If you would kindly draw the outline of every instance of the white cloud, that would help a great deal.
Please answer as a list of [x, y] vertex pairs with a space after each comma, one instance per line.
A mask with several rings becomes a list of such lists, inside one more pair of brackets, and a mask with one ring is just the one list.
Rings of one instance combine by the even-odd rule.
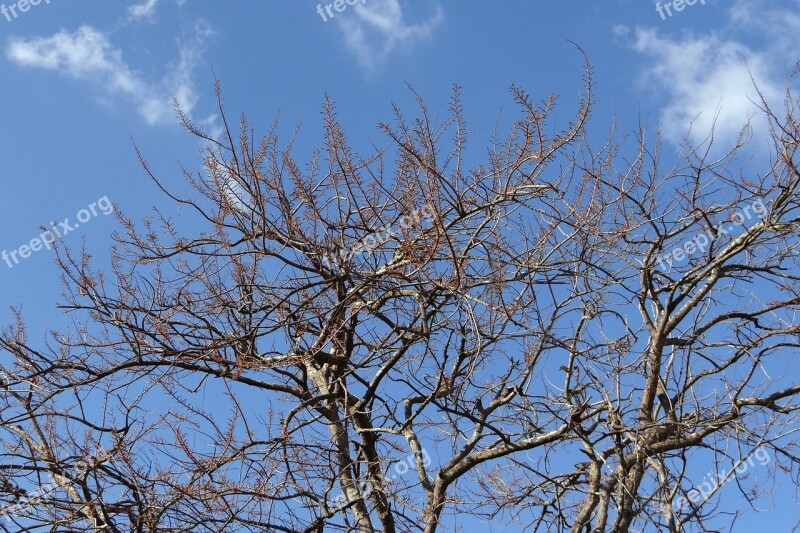
[[763, 56], [741, 44], [711, 35], [674, 40], [670, 37], [660, 36], [653, 30], [637, 29], [633, 46], [635, 50], [651, 57], [653, 62], [646, 72], [648, 81], [659, 85], [658, 93], [666, 98], [662, 113], [662, 128], [667, 138], [676, 141], [684, 136], [692, 123], [692, 141], [703, 139], [711, 131], [712, 123], [716, 117], [715, 131], [718, 137], [729, 140], [738, 133], [748, 120], [756, 115], [758, 111], [754, 103], [759, 101], [754, 81], [771, 102], [780, 97], [782, 87], [770, 79], [768, 66]]
[[[145, 0], [141, 3], [132, 5], [128, 7], [128, 21], [137, 21], [141, 19], [145, 19], [152, 20], [156, 10], [156, 8], [160, 0]], [[180, 7], [185, 3], [185, 0], [176, 0], [177, 5]]]
[[435, 29], [444, 19], [443, 9], [437, 5], [436, 12], [427, 20], [418, 24], [407, 23], [399, 0], [370, 0], [365, 4], [357, 4], [355, 8], [335, 18], [344, 35], [347, 46], [356, 56], [361, 66], [371, 69], [383, 63], [389, 54], [396, 49], [430, 37]]
[[[698, 35], [688, 34], [678, 36], [664, 35], [652, 29], [636, 28], [630, 47], [649, 58], [649, 64], [643, 77], [648, 87], [664, 98], [662, 112], [662, 129], [667, 139], [677, 143], [684, 137], [693, 121], [691, 140], [697, 142], [709, 133], [716, 115], [715, 134], [720, 141], [730, 142], [751, 117], [755, 134], [765, 134], [767, 124], [757, 106], [761, 104], [756, 86], [779, 113], [787, 77], [792, 66], [784, 63], [797, 61], [800, 50], [796, 37], [800, 29], [800, 15], [789, 10], [776, 8], [759, 0], [737, 0], [729, 9], [729, 26], [724, 37], [715, 32]], [[758, 29], [757, 39], [745, 39], [747, 32]], [[791, 0], [799, 6], [800, 0]]]
[[150, 125], [174, 121], [173, 98], [190, 114], [197, 100], [192, 81], [192, 73], [200, 59], [203, 41], [212, 33], [205, 24], [197, 24], [194, 37], [180, 44], [180, 57], [178, 62], [169, 68], [172, 73], [157, 83], [150, 83], [125, 63], [121, 51], [113, 46], [106, 35], [89, 26], [83, 26], [73, 33], [62, 31], [51, 36], [27, 39], [15, 38], [10, 40], [5, 53], [9, 60], [21, 66], [52, 70], [79, 80], [92, 83], [113, 95], [122, 95], [135, 104], [140, 115]]
[[157, 4], [159, 0], [146, 0], [142, 3], [129, 6], [128, 11], [129, 19], [134, 20], [142, 18], [150, 18], [154, 15]]

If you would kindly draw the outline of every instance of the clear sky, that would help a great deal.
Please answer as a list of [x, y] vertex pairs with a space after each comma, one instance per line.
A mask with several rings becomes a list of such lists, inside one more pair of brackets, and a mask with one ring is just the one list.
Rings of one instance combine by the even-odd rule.
[[[106, 253], [117, 221], [106, 214], [107, 201], [136, 221], [147, 215], [153, 206], [171, 206], [138, 165], [132, 143], [136, 142], [158, 176], [177, 191], [186, 190], [179, 166], [200, 170], [199, 142], [179, 127], [170, 101], [175, 97], [194, 120], [215, 133], [220, 125], [213, 94], [214, 75], [220, 80], [230, 120], [245, 112], [259, 134], [265, 132], [277, 112], [281, 113], [280, 133], [288, 137], [302, 119], [297, 155], [308, 154], [322, 139], [320, 110], [326, 93], [337, 103], [338, 114], [357, 148], [387, 144], [375, 124], [390, 120], [393, 101], [409, 108], [414, 101], [409, 86], [426, 98], [432, 109], [446, 108], [453, 84], [462, 86], [464, 110], [472, 125], [477, 158], [499, 115], [508, 118], [514, 110], [508, 87], [517, 84], [539, 99], [551, 92], [560, 95], [559, 120], [570, 120], [582, 85], [582, 60], [575, 43], [587, 52], [594, 69], [596, 105], [589, 131], [601, 137], [616, 117], [618, 131], [633, 131], [641, 120], [662, 128], [668, 153], [675, 153], [693, 118], [695, 135], [705, 135], [716, 113], [720, 141], [731, 140], [749, 116], [755, 114], [753, 79], [770, 101], [780, 103], [786, 79], [800, 55], [800, 0], [699, 0], [679, 11], [669, 2], [657, 4], [651, 0], [482, 1], [470, 0], [362, 0], [340, 12], [309, 0], [43, 0], [32, 6], [33, 0], [0, 0], [0, 184], [0, 250], [17, 255], [0, 261], [0, 319], [6, 322], [10, 305], [21, 305], [31, 325], [30, 336], [39, 341], [47, 329], [66, 328], [66, 319], [54, 309], [61, 288], [51, 253], [20, 249], [41, 234], [40, 226], [69, 219], [65, 243], [79, 248], [83, 238], [99, 259]], [[795, 494], [778, 495], [763, 505], [778, 511], [766, 514], [749, 508], [739, 527], [756, 524], [780, 531], [798, 515]]]

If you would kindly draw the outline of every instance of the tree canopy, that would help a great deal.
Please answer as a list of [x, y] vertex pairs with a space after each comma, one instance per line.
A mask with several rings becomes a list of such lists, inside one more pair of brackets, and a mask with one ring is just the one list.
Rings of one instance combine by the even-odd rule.
[[[6, 513], [0, 527], [10, 531], [384, 531], [450, 531], [481, 519], [523, 531], [683, 531], [731, 527], [738, 512], [717, 498], [722, 485], [736, 486], [744, 501], [754, 501], [774, 483], [798, 484], [797, 422], [800, 397], [796, 355], [800, 344], [797, 225], [800, 209], [798, 101], [787, 88], [785, 110], [761, 107], [771, 126], [771, 164], [756, 170], [748, 157], [751, 129], [745, 128], [735, 145], [723, 151], [712, 139], [685, 145], [678, 160], [666, 154], [646, 125], [626, 136], [612, 130], [598, 143], [588, 129], [593, 102], [591, 71], [587, 65], [584, 91], [568, 124], [557, 124], [555, 95], [539, 101], [516, 86], [510, 91], [518, 112], [510, 131], [496, 131], [488, 148], [473, 147], [457, 86], [445, 117], [430, 112], [420, 95], [413, 118], [396, 106], [391, 120], [378, 126], [387, 144], [363, 155], [353, 149], [331, 101], [324, 102], [324, 141], [309, 161], [295, 159], [293, 138], [280, 140], [277, 120], [260, 140], [245, 118], [216, 139], [181, 113], [184, 127], [203, 142], [203, 172], [184, 171], [194, 196], [178, 195], [138, 153], [145, 172], [177, 208], [137, 222], [121, 213], [109, 268], [99, 268], [89, 252], [55, 245], [65, 289], [64, 309], [77, 325], [72, 335], [54, 334], [46, 345], [31, 341], [22, 314], [0, 336], [0, 346], [8, 359], [0, 408], [0, 500]], [[221, 115], [226, 118], [220, 85], [215, 87]]]

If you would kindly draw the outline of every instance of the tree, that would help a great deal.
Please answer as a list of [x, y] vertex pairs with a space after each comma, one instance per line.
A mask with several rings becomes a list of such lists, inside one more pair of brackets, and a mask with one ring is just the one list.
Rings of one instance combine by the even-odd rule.
[[[664, 170], [660, 146], [642, 125], [632, 141], [610, 134], [595, 148], [586, 129], [593, 103], [589, 66], [574, 120], [560, 131], [551, 122], [555, 96], [537, 103], [519, 87], [511, 90], [520, 113], [507, 136], [494, 135], [485, 164], [467, 168], [469, 136], [456, 87], [446, 120], [435, 122], [420, 96], [418, 117], [408, 120], [397, 107], [392, 123], [379, 125], [389, 144], [364, 158], [351, 148], [330, 101], [325, 101], [325, 143], [304, 166], [292, 156], [294, 141], [280, 143], [277, 120], [260, 143], [244, 117], [237, 134], [228, 125], [218, 83], [215, 89], [226, 134], [215, 140], [181, 114], [183, 125], [206, 143], [203, 175], [184, 174], [196, 193], [189, 199], [170, 192], [136, 149], [146, 174], [184, 211], [179, 219], [161, 212], [139, 224], [121, 215], [110, 268], [98, 268], [86, 250], [55, 249], [65, 286], [65, 308], [76, 321], [75, 331], [39, 348], [29, 341], [22, 316], [2, 334], [8, 384], [2, 395], [2, 499], [16, 507], [2, 527], [30, 531], [441, 531], [461, 528], [462, 516], [506, 522], [511, 531], [684, 531], [736, 521], [701, 477], [712, 467], [715, 488], [731, 479], [748, 500], [760, 494], [741, 464], [798, 482], [798, 383], [794, 358], [799, 342], [797, 228], [800, 193], [798, 102], [787, 87], [786, 116], [762, 106], [772, 125], [773, 164], [761, 174], [742, 160], [749, 136], [747, 127], [731, 150], [719, 156], [711, 139], [685, 148], [680, 163]], [[30, 494], [48, 482], [51, 492]]]

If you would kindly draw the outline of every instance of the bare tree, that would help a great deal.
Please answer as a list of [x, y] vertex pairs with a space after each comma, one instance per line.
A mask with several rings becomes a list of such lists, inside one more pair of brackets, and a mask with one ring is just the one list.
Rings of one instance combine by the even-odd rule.
[[[659, 143], [642, 127], [631, 142], [610, 132], [600, 147], [590, 143], [587, 123], [593, 103], [589, 66], [574, 121], [559, 131], [551, 122], [555, 96], [538, 103], [517, 87], [511, 90], [520, 112], [509, 133], [495, 135], [485, 163], [469, 168], [468, 126], [455, 88], [447, 118], [436, 122], [420, 97], [417, 118], [406, 118], [397, 107], [392, 123], [379, 125], [388, 143], [364, 159], [350, 147], [331, 102], [326, 102], [324, 144], [305, 165], [292, 156], [294, 140], [279, 142], [277, 121], [259, 143], [244, 117], [237, 133], [228, 126], [218, 84], [215, 88], [226, 134], [215, 140], [181, 114], [186, 129], [204, 141], [204, 173], [183, 172], [196, 193], [188, 198], [169, 190], [139, 154], [144, 170], [181, 209], [180, 217], [159, 212], [138, 225], [122, 215], [110, 268], [99, 269], [86, 251], [56, 250], [74, 329], [39, 349], [29, 340], [21, 317], [4, 331], [0, 344], [8, 357], [2, 412], [2, 499], [15, 509], [0, 526], [12, 531], [450, 531], [480, 519], [505, 522], [510, 531], [684, 531], [735, 524], [737, 510], [700, 485], [709, 468], [750, 500], [761, 494], [755, 478], [799, 481], [797, 348], [800, 343], [797, 233], [800, 193], [798, 102], [787, 88], [785, 115], [763, 106], [772, 126], [773, 165], [758, 173], [745, 158], [749, 128], [728, 153], [717, 155], [713, 139], [685, 148], [679, 163], [664, 169]], [[758, 449], [771, 459], [756, 477], [738, 472]], [[101, 449], [107, 453], [77, 470], [74, 463]], [[56, 484], [51, 492], [30, 494], [45, 483]]]

